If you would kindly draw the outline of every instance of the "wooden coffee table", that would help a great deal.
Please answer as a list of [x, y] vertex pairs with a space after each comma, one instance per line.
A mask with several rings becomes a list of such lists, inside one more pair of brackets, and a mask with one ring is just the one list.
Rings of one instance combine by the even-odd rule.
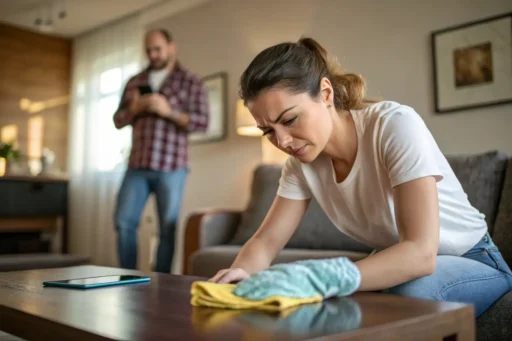
[[[419, 300], [372, 293], [359, 293], [347, 298], [328, 300], [322, 303], [304, 306], [279, 314], [194, 307], [190, 305], [190, 287], [192, 282], [203, 278], [140, 272], [94, 266], [81, 266], [68, 268], [0, 273], [0, 330], [27, 340], [269, 340], [451, 340], [475, 340], [475, 327], [473, 307], [469, 305]], [[113, 274], [138, 274], [151, 276], [151, 283], [82, 290], [44, 288], [41, 281], [108, 275]]]

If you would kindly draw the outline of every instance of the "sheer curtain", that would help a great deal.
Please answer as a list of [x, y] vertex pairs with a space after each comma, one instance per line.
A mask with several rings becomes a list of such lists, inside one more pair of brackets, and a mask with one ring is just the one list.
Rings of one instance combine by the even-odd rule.
[[69, 174], [70, 178], [70, 220], [69, 224], [71, 252], [90, 256], [95, 264], [117, 266], [117, 258], [116, 235], [114, 229], [113, 216], [117, 191], [121, 182], [131, 142], [131, 127], [126, 127], [119, 131], [113, 125], [113, 115], [118, 105], [122, 91], [128, 79], [140, 70], [143, 41], [143, 36], [138, 14], [101, 28], [74, 40], [72, 74], [72, 96], [70, 126]]

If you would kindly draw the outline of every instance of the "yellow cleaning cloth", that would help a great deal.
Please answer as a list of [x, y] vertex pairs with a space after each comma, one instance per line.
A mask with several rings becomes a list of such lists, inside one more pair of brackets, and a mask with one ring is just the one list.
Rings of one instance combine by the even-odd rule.
[[235, 321], [242, 321], [245, 319], [253, 320], [258, 318], [270, 323], [275, 322], [277, 320], [285, 319], [294, 314], [298, 310], [303, 308], [316, 309], [318, 305], [322, 306], [322, 303], [299, 306], [295, 306], [285, 310], [272, 312], [258, 310], [240, 309], [223, 309], [204, 307], [194, 307], [192, 311], [192, 324], [197, 331], [206, 332], [212, 332], [224, 328], [225, 324], [229, 324]]
[[216, 308], [233, 309], [252, 309], [272, 312], [281, 311], [288, 308], [304, 304], [320, 302], [324, 299], [319, 294], [308, 298], [297, 298], [278, 296], [272, 296], [262, 300], [249, 300], [232, 294], [237, 284], [221, 284], [204, 281], [197, 281], [192, 284], [191, 291], [191, 304], [194, 306], [203, 306]]

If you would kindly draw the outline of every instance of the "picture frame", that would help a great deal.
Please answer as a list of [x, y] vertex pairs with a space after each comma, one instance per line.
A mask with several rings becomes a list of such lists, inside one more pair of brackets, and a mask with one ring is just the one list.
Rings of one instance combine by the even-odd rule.
[[209, 120], [208, 127], [206, 132], [194, 132], [189, 135], [189, 140], [192, 145], [202, 144], [223, 141], [227, 136], [227, 72], [219, 72], [203, 77], [204, 85], [208, 94], [209, 114]]
[[512, 103], [512, 12], [434, 31], [431, 34], [435, 109], [436, 113], [445, 113], [508, 103]]

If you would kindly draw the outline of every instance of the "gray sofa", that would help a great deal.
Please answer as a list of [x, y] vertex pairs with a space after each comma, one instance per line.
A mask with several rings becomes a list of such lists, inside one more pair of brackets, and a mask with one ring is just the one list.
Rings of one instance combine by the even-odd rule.
[[[255, 170], [249, 204], [244, 212], [220, 210], [195, 213], [189, 216], [186, 227], [183, 270], [184, 274], [207, 277], [211, 277], [219, 270], [230, 266], [244, 242], [252, 236], [262, 221], [271, 204], [276, 192], [281, 170], [280, 166], [272, 165], [261, 165]], [[508, 264], [512, 265], [512, 158], [502, 153], [493, 151], [474, 155], [447, 156], [448, 160], [467, 193], [472, 204], [485, 214], [491, 236], [503, 255]], [[298, 228], [285, 248], [275, 259], [275, 263], [288, 262], [303, 259], [334, 257], [344, 255], [356, 260], [366, 257], [371, 250], [365, 246], [356, 242], [337, 230], [325, 215], [314, 199]], [[512, 340], [512, 292], [509, 292], [477, 319], [477, 339], [481, 341], [490, 340]]]

